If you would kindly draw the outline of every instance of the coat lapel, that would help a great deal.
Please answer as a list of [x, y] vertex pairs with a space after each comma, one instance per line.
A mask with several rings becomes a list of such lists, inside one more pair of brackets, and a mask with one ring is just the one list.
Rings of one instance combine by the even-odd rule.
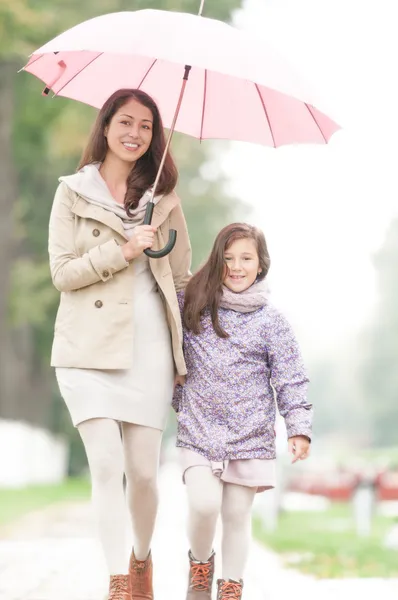
[[127, 240], [128, 240], [121, 221], [115, 214], [110, 211], [94, 205], [88, 202], [80, 195], [76, 194], [76, 199], [71, 208], [73, 213], [82, 218], [95, 220], [109, 227], [118, 233]]
[[168, 195], [162, 197], [160, 201], [156, 204], [153, 212], [152, 223], [153, 227], [158, 227], [163, 224], [166, 219], [175, 206], [177, 206], [179, 202], [179, 198], [175, 192], [173, 192]]
[[[75, 200], [71, 208], [73, 213], [82, 218], [95, 220], [109, 227], [118, 233], [127, 240], [129, 239], [126, 234], [120, 219], [112, 212], [92, 204], [75, 192]], [[174, 192], [163, 197], [155, 206], [152, 219], [152, 226], [159, 227], [166, 219], [175, 206], [179, 203], [179, 197]]]

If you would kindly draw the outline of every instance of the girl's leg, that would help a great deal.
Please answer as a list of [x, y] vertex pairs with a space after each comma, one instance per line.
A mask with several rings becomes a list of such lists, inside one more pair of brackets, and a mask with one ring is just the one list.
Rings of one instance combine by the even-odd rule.
[[125, 471], [127, 482], [127, 500], [134, 531], [134, 556], [139, 561], [145, 561], [149, 553], [156, 519], [158, 504], [158, 497], [157, 480], [159, 465], [159, 459], [162, 435], [162, 431], [152, 428], [123, 422], [123, 444], [125, 459]]
[[92, 483], [92, 497], [98, 525], [99, 534], [110, 575], [128, 574], [128, 559], [126, 555], [125, 539], [126, 523], [126, 511], [123, 487], [123, 457], [122, 442], [118, 425], [114, 420], [98, 418], [83, 422], [78, 427], [86, 452], [90, 470]]
[[256, 493], [256, 489], [234, 484], [224, 483], [222, 505], [221, 511], [223, 528], [222, 545], [222, 578], [227, 581], [230, 580], [239, 581], [243, 576], [244, 569], [247, 561], [251, 536], [251, 514], [254, 498]]
[[222, 500], [222, 491], [223, 485], [219, 478], [213, 475], [211, 468], [204, 466], [195, 466], [188, 469], [185, 474], [185, 481], [187, 490], [189, 510], [188, 533], [191, 551], [193, 558], [197, 561], [205, 562], [208, 561], [212, 551], [217, 521], [220, 512]]

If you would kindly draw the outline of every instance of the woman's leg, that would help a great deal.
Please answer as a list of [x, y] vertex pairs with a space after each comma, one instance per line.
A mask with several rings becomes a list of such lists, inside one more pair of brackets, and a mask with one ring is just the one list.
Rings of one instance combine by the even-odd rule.
[[123, 452], [119, 426], [114, 420], [98, 418], [83, 422], [78, 427], [85, 449], [90, 469], [92, 484], [92, 498], [99, 530], [99, 534], [110, 575], [128, 574], [128, 558], [126, 554], [126, 510], [123, 486]]
[[152, 428], [123, 422], [122, 428], [123, 432], [123, 444], [125, 460], [125, 471], [127, 482], [127, 500], [134, 531], [134, 554], [136, 559], [144, 562], [149, 553], [154, 529], [158, 506], [158, 495], [157, 480], [159, 465], [159, 459], [162, 435], [162, 431]]
[[223, 485], [219, 478], [214, 475], [210, 467], [202, 466], [194, 466], [186, 470], [185, 477], [185, 481], [187, 490], [189, 511], [188, 532], [188, 536], [192, 555], [195, 561], [207, 562], [212, 552], [217, 520], [220, 513], [222, 498], [222, 491]]
[[224, 483], [222, 506], [221, 512], [223, 528], [222, 545], [222, 579], [227, 580], [231, 579], [237, 581], [242, 578], [248, 556], [251, 536], [251, 515], [253, 502], [256, 492], [256, 488], [251, 488], [244, 486], [227, 483]]

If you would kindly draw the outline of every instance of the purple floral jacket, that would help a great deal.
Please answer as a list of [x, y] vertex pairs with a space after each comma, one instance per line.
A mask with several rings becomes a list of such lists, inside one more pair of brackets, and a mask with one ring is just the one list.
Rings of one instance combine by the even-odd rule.
[[[198, 336], [184, 329], [184, 353], [187, 366], [186, 385], [176, 387], [173, 402], [178, 422], [177, 446], [187, 448], [199, 453], [214, 461], [257, 458], [275, 459], [275, 428], [276, 404], [285, 421], [288, 437], [303, 435], [312, 437], [312, 406], [307, 399], [307, 388], [308, 380], [297, 341], [287, 320], [270, 303], [253, 312], [243, 313], [228, 309], [219, 308], [220, 324], [231, 337], [224, 339], [218, 337], [212, 327], [210, 314], [207, 310], [202, 318], [203, 332]], [[183, 306], [183, 293], [179, 293], [179, 302], [181, 311]]]

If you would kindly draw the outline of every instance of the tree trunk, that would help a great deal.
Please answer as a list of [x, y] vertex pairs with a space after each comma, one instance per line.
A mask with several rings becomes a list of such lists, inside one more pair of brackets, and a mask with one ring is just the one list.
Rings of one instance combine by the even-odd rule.
[[11, 267], [15, 241], [13, 235], [13, 211], [18, 194], [16, 177], [13, 158], [13, 139], [12, 135], [15, 80], [17, 69], [17, 64], [13, 60], [0, 61], [0, 416], [10, 415], [12, 411], [12, 402], [11, 383], [8, 370], [10, 358], [9, 341], [9, 333], [7, 325], [7, 317]]
[[8, 306], [10, 287], [10, 277], [14, 259], [21, 254], [21, 248], [18, 249], [14, 235], [13, 215], [18, 196], [18, 186], [13, 151], [13, 136], [15, 80], [18, 67], [16, 61], [0, 61], [0, 418], [24, 421], [49, 428], [52, 426], [52, 401], [53, 375], [50, 368], [43, 370], [36, 357], [34, 338], [32, 328], [27, 324], [12, 328], [7, 321]]

